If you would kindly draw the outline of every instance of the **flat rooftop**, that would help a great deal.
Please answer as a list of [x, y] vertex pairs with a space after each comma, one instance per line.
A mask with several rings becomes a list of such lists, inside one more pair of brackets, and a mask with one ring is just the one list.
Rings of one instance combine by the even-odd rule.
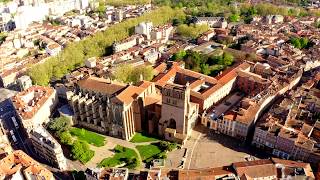
[[209, 115], [211, 120], [215, 120], [220, 117], [220, 116], [224, 114], [236, 104], [241, 101], [241, 100], [244, 96], [243, 94], [239, 92], [236, 92], [227, 97], [220, 103], [212, 109], [209, 113]]

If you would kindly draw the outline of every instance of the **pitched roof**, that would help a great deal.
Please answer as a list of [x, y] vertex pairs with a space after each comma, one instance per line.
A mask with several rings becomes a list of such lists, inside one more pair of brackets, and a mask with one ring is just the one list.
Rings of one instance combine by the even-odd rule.
[[81, 89], [84, 89], [92, 91], [99, 92], [103, 94], [111, 95], [113, 94], [118, 93], [123, 90], [126, 86], [127, 85], [122, 83], [116, 82], [112, 82], [109, 80], [101, 78], [93, 77], [88, 77], [90, 78], [84, 79], [79, 81], [78, 84]]
[[26, 174], [31, 175], [33, 175], [35, 179], [40, 179], [49, 180], [53, 179], [53, 174], [48, 170], [41, 165], [36, 161], [32, 159], [32, 158], [22, 151], [21, 150], [17, 150], [12, 153], [8, 155], [4, 158], [0, 160], [0, 165], [1, 163], [0, 170], [0, 179], [5, 179], [10, 176], [16, 173], [21, 170]]
[[51, 96], [51, 95], [55, 93], [54, 89], [49, 87], [37, 86], [33, 86], [21, 92], [12, 97], [12, 101], [18, 114], [24, 119], [31, 119], [47, 101]]
[[144, 88], [133, 86], [129, 86], [125, 89], [113, 99], [113, 101], [117, 101], [122, 103], [126, 105], [132, 103], [136, 98], [137, 97], [144, 91]]
[[236, 171], [238, 176], [243, 176], [244, 174], [249, 177], [254, 178], [258, 178], [274, 176], [276, 177], [277, 175], [277, 171], [276, 167], [271, 160], [256, 160], [254, 161], [250, 161], [233, 163], [233, 165]]

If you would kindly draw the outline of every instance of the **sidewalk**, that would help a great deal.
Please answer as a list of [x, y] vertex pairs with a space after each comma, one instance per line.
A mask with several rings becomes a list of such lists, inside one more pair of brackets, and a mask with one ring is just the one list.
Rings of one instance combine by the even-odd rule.
[[[129, 148], [133, 149], [137, 154], [138, 158], [138, 161], [140, 161], [142, 166], [142, 159], [137, 149], [136, 150], [136, 144], [120, 139], [109, 136], [105, 136], [106, 138], [107, 143], [103, 146], [102, 147], [98, 147], [91, 145], [90, 144], [90, 149], [94, 150], [95, 151], [95, 155], [86, 165], [86, 166], [96, 168], [98, 163], [99, 163], [105, 158], [112, 157], [114, 153], [112, 150], [114, 149], [116, 145], [118, 145]], [[138, 143], [137, 145], [149, 145], [146, 143], [147, 144], [144, 143], [142, 144]], [[144, 168], [143, 167], [138, 168], [140, 169]], [[149, 144], [151, 143], [150, 141]]]
[[189, 169], [192, 162], [193, 152], [195, 147], [196, 147], [199, 140], [203, 135], [202, 133], [198, 131], [192, 130], [191, 136], [182, 147], [187, 149], [187, 153], [186, 160], [184, 164], [184, 169]]

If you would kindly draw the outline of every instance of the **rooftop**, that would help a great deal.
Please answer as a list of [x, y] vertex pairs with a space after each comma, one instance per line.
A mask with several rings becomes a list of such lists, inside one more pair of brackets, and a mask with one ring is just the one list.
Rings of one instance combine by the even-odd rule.
[[38, 111], [44, 104], [48, 99], [54, 92], [54, 89], [49, 87], [37, 86], [33, 86], [21, 92], [16, 95], [17, 96], [12, 97], [12, 101], [15, 107], [18, 114], [24, 119], [31, 119]]
[[36, 179], [42, 179], [49, 180], [53, 179], [53, 174], [48, 170], [42, 166], [36, 161], [22, 151], [21, 150], [17, 150], [13, 152], [14, 153], [8, 155], [4, 158], [0, 160], [0, 165], [1, 163], [0, 170], [0, 178], [3, 179], [8, 178], [13, 175], [19, 172], [19, 171], [23, 171], [24, 173], [34, 177]]
[[91, 91], [99, 92], [103, 94], [110, 95], [121, 92], [126, 86], [126, 84], [121, 83], [112, 81], [107, 79], [94, 77], [89, 77], [89, 78], [81, 80], [78, 82], [78, 86], [82, 89], [88, 90]]

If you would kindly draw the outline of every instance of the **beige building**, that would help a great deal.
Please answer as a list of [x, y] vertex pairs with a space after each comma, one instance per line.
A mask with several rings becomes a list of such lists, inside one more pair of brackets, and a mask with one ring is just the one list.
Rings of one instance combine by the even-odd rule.
[[46, 160], [55, 167], [60, 169], [61, 170], [67, 170], [67, 165], [66, 158], [64, 157], [62, 149], [59, 143], [43, 128], [38, 128], [36, 129], [31, 131], [30, 134], [30, 138], [33, 145], [34, 149], [38, 155], [42, 158]]
[[49, 117], [53, 108], [54, 108], [58, 101], [57, 97], [56, 92], [53, 88], [47, 87], [37, 86], [33, 86], [21, 92], [11, 98], [11, 100], [16, 110], [18, 116], [21, 122], [27, 133], [30, 133], [31, 130], [35, 129], [41, 125], [49, 122]]
[[12, 148], [9, 140], [8, 137], [7, 133], [6, 133], [4, 128], [3, 127], [3, 123], [1, 119], [0, 120], [0, 154], [4, 153], [11, 154], [12, 152]]
[[119, 42], [115, 42], [113, 45], [113, 49], [115, 53], [127, 50], [143, 42], [144, 41], [144, 37], [142, 35], [138, 34], [131, 36]]
[[184, 86], [180, 85], [174, 85], [166, 84], [162, 89], [162, 101], [161, 118], [159, 122], [159, 134], [164, 135], [166, 139], [174, 141], [182, 142], [190, 135], [191, 131], [195, 124], [198, 116], [199, 105], [190, 101], [190, 89], [189, 84]]
[[45, 168], [36, 161], [22, 151], [21, 150], [17, 150], [12, 153], [8, 155], [4, 158], [0, 160], [0, 179], [11, 179], [32, 180], [36, 179], [49, 180], [54, 180], [53, 174], [47, 169]]

